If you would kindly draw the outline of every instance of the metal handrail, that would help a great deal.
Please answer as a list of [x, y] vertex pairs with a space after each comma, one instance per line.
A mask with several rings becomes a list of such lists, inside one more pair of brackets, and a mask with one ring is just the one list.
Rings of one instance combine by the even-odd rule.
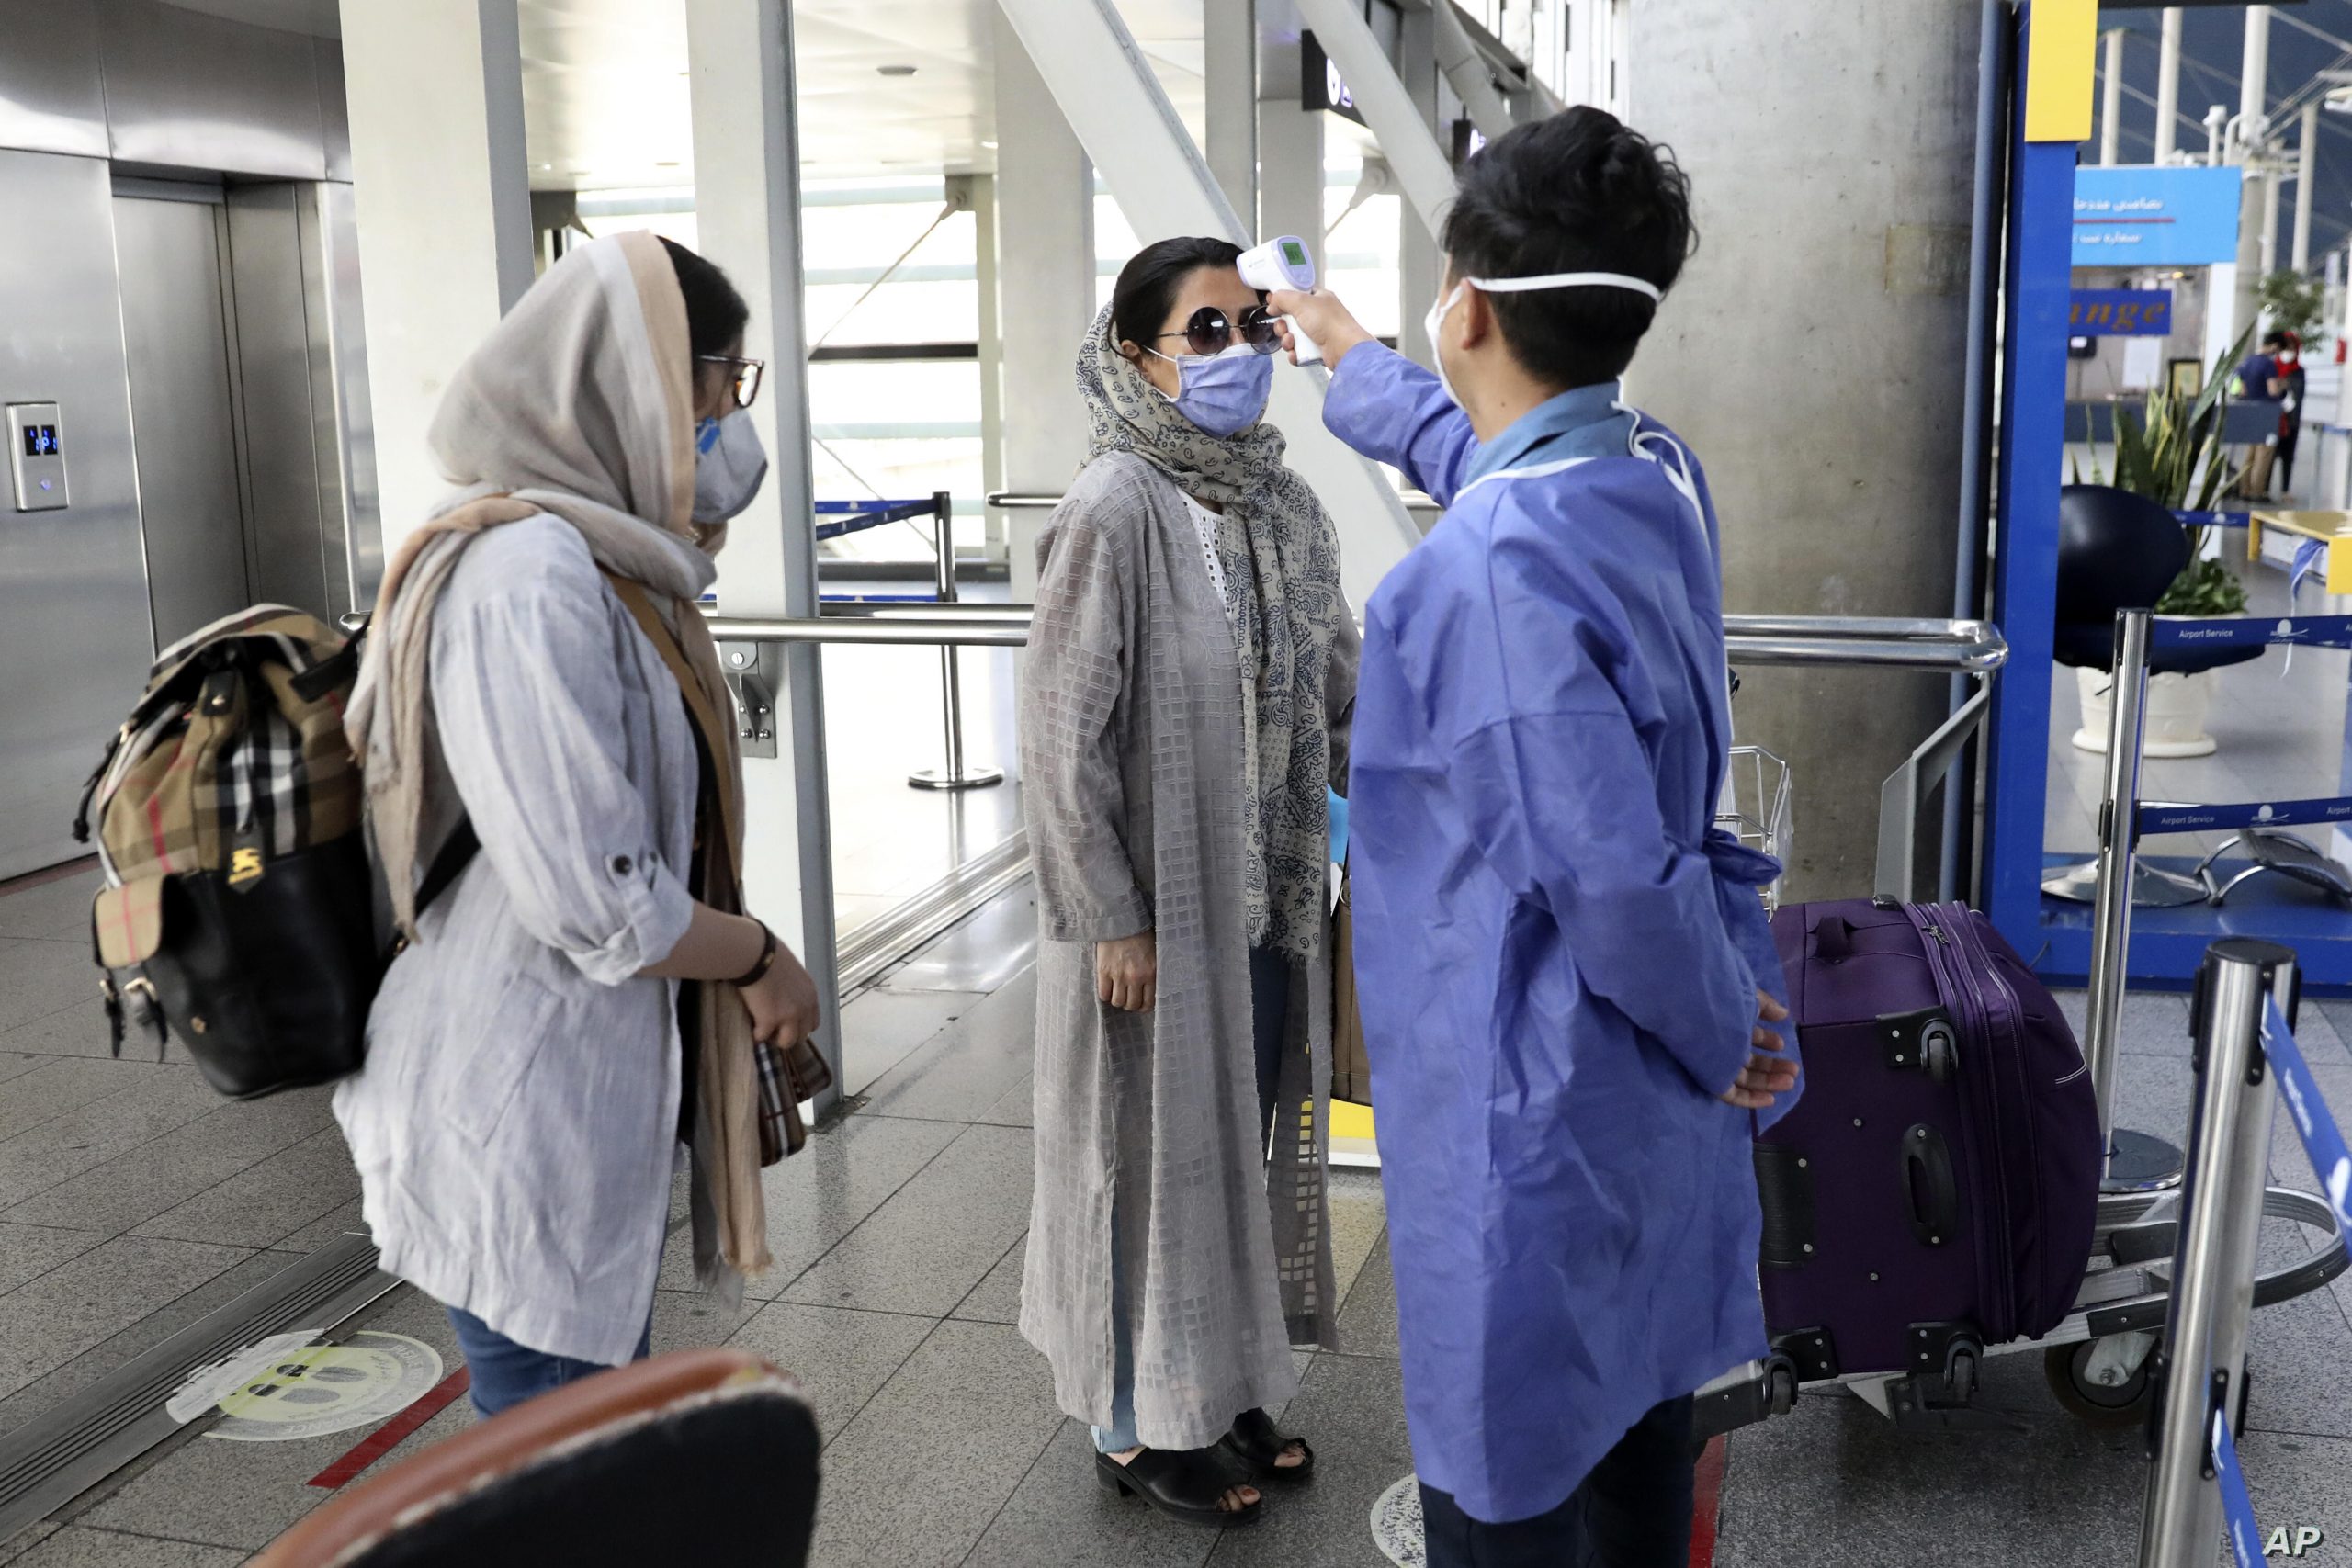
[[[1999, 629], [1981, 621], [1793, 616], [1725, 616], [1726, 644], [1731, 662], [1736, 665], [1897, 668], [1984, 675], [2002, 667], [2008, 651]], [[1023, 647], [1034, 609], [1026, 604], [831, 604], [819, 617], [804, 619], [711, 617], [713, 635], [728, 640], [808, 643], [928, 644], [945, 646]]]

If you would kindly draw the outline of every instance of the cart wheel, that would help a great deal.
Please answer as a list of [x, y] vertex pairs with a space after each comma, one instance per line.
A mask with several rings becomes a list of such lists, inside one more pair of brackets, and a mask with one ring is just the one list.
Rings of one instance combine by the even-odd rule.
[[1946, 1388], [1955, 1403], [1964, 1405], [1972, 1402], [1977, 1382], [1977, 1357], [1973, 1351], [1966, 1348], [1958, 1348], [1951, 1354], [1945, 1375]]
[[1793, 1411], [1797, 1398], [1797, 1384], [1793, 1370], [1777, 1365], [1770, 1371], [1768, 1385], [1768, 1407], [1772, 1416], [1786, 1416]]
[[2125, 1382], [2111, 1386], [2090, 1382], [2086, 1373], [2094, 1341], [2049, 1348], [2044, 1356], [2045, 1379], [2060, 1404], [2078, 1418], [2094, 1427], [2123, 1428], [2143, 1424], [2154, 1390], [2151, 1370], [2156, 1358], [2148, 1356]]

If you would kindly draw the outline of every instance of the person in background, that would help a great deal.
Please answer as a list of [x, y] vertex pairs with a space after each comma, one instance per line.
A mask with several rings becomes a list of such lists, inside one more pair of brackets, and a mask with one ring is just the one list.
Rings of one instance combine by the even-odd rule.
[[1292, 1341], [1330, 1344], [1334, 1289], [1322, 1145], [1330, 1054], [1327, 790], [1343, 778], [1359, 638], [1340, 590], [1336, 533], [1311, 489], [1283, 462], [1283, 435], [1262, 419], [1280, 335], [1225, 240], [1178, 237], [1147, 246], [1127, 263], [1080, 350], [1076, 375], [1091, 422], [1089, 459], [1039, 539], [1039, 583], [1018, 709], [1025, 806], [1039, 908], [1035, 1200], [1020, 1312], [1023, 1334], [1050, 1359], [1060, 1407], [1094, 1427], [1097, 1478], [1178, 1519], [1219, 1528], [1255, 1521], [1264, 1483], [1305, 1480], [1314, 1455], [1264, 1413], [1296, 1389]]
[[1711, 827], [1726, 773], [1731, 729], [1715, 518], [1699, 463], [1669, 431], [1623, 403], [1620, 378], [1692, 246], [1687, 180], [1671, 157], [1600, 109], [1584, 107], [1510, 130], [1467, 162], [1442, 234], [1447, 274], [1427, 320], [1436, 374], [1380, 345], [1327, 293], [1269, 296], [1333, 363], [1326, 424], [1360, 453], [1396, 466], [1448, 510], [1369, 602], [1349, 796], [1355, 958], [1389, 1221], [1406, 1398], [1431, 1568], [1684, 1568], [1693, 1512], [1692, 1391], [1767, 1348], [1755, 1270], [1761, 1220], [1750, 1156], [1756, 1117], [1792, 1103], [1797, 1071], [1778, 1033], [1780, 972], [1758, 891], [1779, 868]]
[[[816, 1027], [820, 998], [805, 968], [741, 904], [741, 769], [732, 724], [697, 724], [689, 710], [732, 714], [711, 637], [696, 609], [730, 517], [751, 502], [766, 468], [741, 405], [756, 393], [759, 366], [742, 357], [745, 303], [710, 263], [652, 235], [634, 232], [587, 243], [548, 269], [458, 370], [429, 433], [439, 468], [458, 486], [387, 570], [348, 725], [365, 772], [370, 827], [407, 949], [391, 965], [370, 1016], [366, 1066], [334, 1095], [384, 1268], [444, 1303], [466, 1357], [475, 1408], [486, 1416], [586, 1374], [646, 1355], [678, 1143], [692, 1149], [695, 1263], [705, 1282], [725, 1289], [766, 1265], [752, 1042], [798, 1042]], [[415, 892], [425, 867], [468, 825], [481, 847], [452, 886], [420, 915]]]
[[2291, 493], [2293, 466], [2302, 422], [2306, 376], [2301, 361], [2299, 335], [2290, 332], [2274, 334], [2278, 340], [2272, 358], [2280, 407], [2278, 426], [2275, 445], [2276, 454], [2275, 473], [2279, 495]]
[[[2258, 350], [2239, 366], [2234, 378], [2235, 393], [2242, 400], [2282, 403], [2288, 386], [2278, 359], [2286, 335], [2276, 331], [2263, 336]], [[2279, 440], [2275, 431], [2250, 447], [2236, 487], [2240, 494], [2253, 500], [2268, 496]], [[2286, 415], [2282, 407], [2279, 423], [2283, 430]]]

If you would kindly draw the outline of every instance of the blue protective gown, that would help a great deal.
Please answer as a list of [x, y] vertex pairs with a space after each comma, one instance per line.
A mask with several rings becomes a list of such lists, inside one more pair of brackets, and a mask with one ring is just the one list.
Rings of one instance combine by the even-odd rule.
[[1785, 995], [1757, 890], [1778, 868], [1712, 829], [1731, 739], [1714, 519], [1699, 468], [1663, 429], [1617, 404], [1616, 384], [1572, 390], [1533, 411], [1483, 450], [1433, 375], [1375, 344], [1344, 356], [1325, 403], [1327, 425], [1358, 451], [1396, 466], [1449, 510], [1371, 598], [1352, 742], [1351, 859], [1357, 965], [1396, 1277], [1407, 1406], [1419, 1475], [1482, 1521], [1514, 1521], [1555, 1508], [1645, 1411], [1765, 1351], [1756, 1272], [1760, 1218], [1750, 1158], [1751, 1117], [1719, 1101], [1747, 1056], [1758, 988]]

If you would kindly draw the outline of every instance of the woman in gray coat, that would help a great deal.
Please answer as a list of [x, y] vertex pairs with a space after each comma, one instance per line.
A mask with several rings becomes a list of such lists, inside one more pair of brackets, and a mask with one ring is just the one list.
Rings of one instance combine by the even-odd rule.
[[1023, 1295], [1022, 1331], [1051, 1359], [1061, 1408], [1094, 1425], [1100, 1479], [1182, 1519], [1219, 1527], [1255, 1520], [1261, 1482], [1304, 1480], [1314, 1456], [1263, 1413], [1296, 1390], [1291, 1343], [1329, 1343], [1334, 1295], [1323, 1162], [1329, 1048], [1328, 784], [1341, 781], [1358, 647], [1330, 523], [1306, 483], [1283, 464], [1283, 436], [1261, 420], [1278, 333], [1222, 240], [1176, 238], [1148, 247], [1128, 263], [1079, 355], [1078, 381], [1090, 411], [1091, 457], [1039, 542], [1040, 583], [1020, 704], [1021, 756], [1041, 919], [1035, 1105], [1036, 1186]]

